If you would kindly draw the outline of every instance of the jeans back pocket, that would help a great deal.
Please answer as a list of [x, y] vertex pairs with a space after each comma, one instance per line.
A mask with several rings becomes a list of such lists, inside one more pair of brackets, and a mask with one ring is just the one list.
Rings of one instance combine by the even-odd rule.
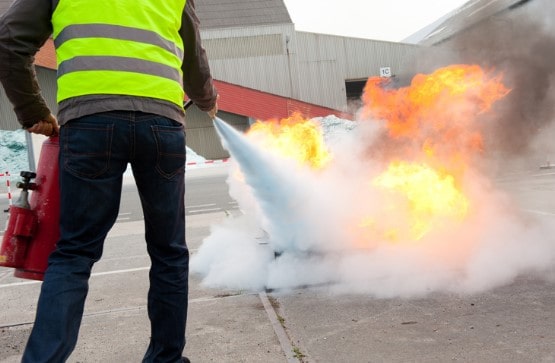
[[96, 124], [80, 122], [76, 123], [69, 122], [62, 129], [62, 135], [65, 139], [62, 152], [65, 154], [63, 167], [70, 173], [78, 177], [91, 178], [97, 178], [109, 170], [114, 124]]
[[185, 136], [183, 126], [151, 125], [152, 130], [156, 144], [157, 150], [156, 170], [164, 177], [170, 179], [176, 174], [184, 172], [186, 156], [185, 143]]

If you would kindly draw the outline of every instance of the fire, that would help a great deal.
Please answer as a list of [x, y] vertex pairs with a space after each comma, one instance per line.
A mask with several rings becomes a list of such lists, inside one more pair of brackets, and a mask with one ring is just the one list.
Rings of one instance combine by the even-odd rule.
[[471, 203], [461, 188], [463, 174], [473, 160], [484, 151], [484, 144], [477, 115], [490, 110], [494, 102], [505, 96], [509, 91], [501, 82], [501, 76], [490, 77], [478, 65], [453, 65], [436, 71], [428, 75], [420, 74], [414, 77], [410, 86], [398, 89], [387, 89], [387, 81], [380, 78], [370, 78], [366, 84], [363, 97], [364, 105], [362, 112], [364, 117], [376, 119], [385, 124], [388, 142], [394, 145], [395, 153], [389, 157], [407, 161], [390, 161], [387, 170], [373, 180], [373, 186], [386, 193], [383, 211], [387, 216], [364, 216], [358, 225], [372, 232], [380, 238], [392, 241], [417, 241], [446, 221], [461, 222], [468, 215]]
[[318, 123], [314, 121], [304, 119], [302, 115], [298, 113], [294, 113], [291, 117], [280, 120], [272, 120], [265, 122], [258, 121], [251, 126], [247, 134], [249, 137], [259, 141], [266, 149], [272, 150], [284, 157], [295, 160], [304, 165], [308, 165], [315, 169], [323, 168], [331, 159], [331, 155], [326, 148], [322, 132]]
[[[434, 227], [446, 220], [462, 221], [468, 212], [469, 201], [455, 185], [453, 176], [441, 173], [423, 164], [408, 163], [399, 161], [391, 163], [386, 171], [374, 179], [372, 184], [379, 189], [393, 196], [384, 207], [387, 212], [396, 217], [388, 226], [381, 226], [383, 235], [388, 240], [396, 241], [401, 239], [408, 240], [419, 240]], [[360, 225], [364, 227], [373, 226], [372, 219], [367, 219]], [[398, 219], [399, 215], [405, 216], [406, 220]]]
[[365, 87], [363, 97], [364, 106], [362, 111], [363, 117], [384, 121], [390, 140], [399, 142], [399, 158], [422, 161], [439, 168], [444, 168], [454, 173], [463, 173], [467, 165], [476, 155], [480, 155], [485, 150], [477, 115], [490, 110], [493, 104], [511, 91], [501, 83], [501, 76], [490, 77], [483, 69], [476, 65], [452, 65], [435, 71], [431, 74], [419, 74], [414, 77], [409, 87], [394, 89], [387, 89], [387, 79], [375, 77], [369, 79]]
[[[420, 74], [414, 77], [410, 86], [397, 89], [388, 89], [385, 79], [371, 77], [364, 88], [362, 117], [377, 120], [385, 125], [386, 135], [380, 140], [389, 152], [384, 159], [385, 170], [370, 180], [371, 186], [380, 193], [379, 211], [367, 215], [354, 216], [358, 230], [355, 234], [364, 238], [356, 244], [369, 245], [370, 238], [395, 242], [420, 240], [430, 232], [446, 224], [463, 222], [470, 212], [472, 204], [462, 187], [465, 171], [484, 151], [484, 143], [481, 132], [482, 126], [477, 116], [491, 109], [493, 104], [511, 91], [501, 83], [501, 76], [492, 77], [477, 65], [455, 65], [440, 69], [430, 74]], [[252, 125], [248, 133], [249, 138], [259, 141], [265, 149], [295, 160], [314, 169], [320, 169], [331, 164], [332, 158], [325, 144], [320, 126], [312, 120], [306, 120], [298, 113], [289, 118], [278, 121], [258, 122]]]

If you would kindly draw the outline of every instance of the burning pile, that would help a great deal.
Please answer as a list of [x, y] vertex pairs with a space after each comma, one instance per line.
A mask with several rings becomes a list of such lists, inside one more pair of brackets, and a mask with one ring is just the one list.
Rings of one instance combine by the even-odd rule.
[[[364, 119], [374, 119], [384, 123], [387, 131], [385, 136], [390, 144], [395, 144], [395, 148], [384, 162], [388, 163], [387, 169], [371, 181], [371, 186], [390, 194], [379, 212], [395, 216], [395, 221], [378, 223], [374, 217], [362, 216], [359, 226], [377, 231], [376, 237], [396, 241], [420, 239], [444, 218], [460, 221], [468, 214], [469, 200], [460, 189], [463, 175], [469, 161], [483, 152], [483, 143], [476, 115], [489, 110], [493, 103], [508, 93], [498, 77], [488, 78], [480, 67], [460, 65], [441, 69], [430, 75], [416, 75], [410, 87], [394, 90], [386, 90], [383, 86], [386, 81], [381, 78], [370, 78], [364, 90], [362, 115]], [[315, 169], [329, 167], [331, 156], [324, 143], [321, 131], [313, 120], [303, 120], [301, 115], [297, 114], [280, 121], [256, 122], [247, 135], [262, 147], [286, 158], [295, 158], [300, 163]], [[358, 246], [367, 245], [366, 241], [359, 241]], [[405, 215], [403, 219], [396, 218], [401, 214]]]
[[[416, 76], [409, 87], [387, 90], [384, 79], [372, 78], [366, 84], [358, 128], [336, 144], [326, 144], [319, 124], [314, 120], [306, 120], [297, 114], [287, 119], [257, 122], [245, 137], [218, 120], [216, 127], [241, 172], [230, 173], [230, 194], [239, 202], [245, 215], [214, 229], [193, 260], [192, 270], [204, 274], [207, 285], [243, 288], [284, 288], [309, 283], [331, 282], [348, 289], [382, 295], [418, 294], [435, 289], [478, 290], [489, 284], [481, 282], [479, 288], [472, 284], [481, 272], [472, 274], [479, 261], [478, 255], [492, 246], [488, 225], [494, 230], [506, 222], [518, 229], [513, 216], [500, 216], [504, 198], [488, 188], [487, 178], [480, 174], [477, 165], [485, 152], [480, 115], [491, 110], [494, 103], [510, 92], [501, 82], [501, 76], [490, 76], [478, 66], [456, 65], [437, 70], [432, 74]], [[424, 283], [411, 284], [411, 278]], [[495, 222], [487, 221], [495, 215]], [[244, 261], [237, 267], [237, 259]]]
[[400, 234], [401, 228], [389, 228], [385, 234], [393, 239], [420, 239], [444, 218], [460, 221], [468, 214], [469, 200], [461, 191], [462, 179], [469, 163], [483, 152], [483, 142], [477, 117], [481, 113], [490, 110], [493, 103], [506, 95], [508, 91], [501, 82], [500, 77], [489, 78], [479, 66], [456, 65], [441, 69], [429, 75], [416, 75], [410, 87], [394, 90], [385, 90], [383, 86], [384, 80], [379, 78], [369, 79], [365, 87], [363, 117], [375, 119], [385, 123], [388, 143], [396, 145], [388, 157], [389, 167], [373, 181], [374, 185], [388, 192], [397, 194], [403, 200], [390, 201], [384, 211], [394, 211], [403, 205], [408, 212], [405, 220], [407, 232]]

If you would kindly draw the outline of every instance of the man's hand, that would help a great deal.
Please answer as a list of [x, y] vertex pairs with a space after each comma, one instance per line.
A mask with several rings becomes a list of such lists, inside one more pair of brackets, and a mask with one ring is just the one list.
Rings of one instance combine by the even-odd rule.
[[59, 126], [56, 118], [51, 114], [45, 119], [41, 120], [30, 128], [26, 130], [32, 133], [41, 134], [47, 136], [54, 136], [59, 134]]
[[214, 119], [216, 116], [217, 111], [218, 113], [218, 101], [220, 96], [218, 95], [217, 94], [216, 102], [214, 106], [211, 110], [207, 111], [207, 113], [211, 119]]

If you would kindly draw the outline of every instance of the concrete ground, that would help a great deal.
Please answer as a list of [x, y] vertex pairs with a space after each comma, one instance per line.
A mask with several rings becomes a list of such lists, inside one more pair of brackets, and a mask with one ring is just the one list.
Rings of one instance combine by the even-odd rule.
[[[313, 288], [298, 289], [290, 293], [249, 292], [205, 289], [196, 277], [191, 277], [189, 314], [186, 354], [194, 363], [211, 362], [453, 362], [555, 362], [555, 279], [544, 280], [522, 275], [512, 284], [471, 296], [437, 293], [416, 299], [379, 299], [358, 295], [330, 295], [323, 289]], [[139, 362], [147, 346], [149, 331], [146, 304], [149, 262], [144, 245], [142, 221], [116, 223], [106, 242], [104, 257], [95, 267], [78, 344], [68, 362]], [[0, 362], [18, 362], [32, 325], [40, 283], [14, 278], [10, 269], [2, 268], [0, 272]], [[539, 177], [534, 172], [516, 177], [505, 183], [523, 207], [555, 220], [555, 172], [545, 169]], [[193, 254], [209, 232], [209, 227], [226, 217], [223, 212], [188, 216], [188, 242]]]

